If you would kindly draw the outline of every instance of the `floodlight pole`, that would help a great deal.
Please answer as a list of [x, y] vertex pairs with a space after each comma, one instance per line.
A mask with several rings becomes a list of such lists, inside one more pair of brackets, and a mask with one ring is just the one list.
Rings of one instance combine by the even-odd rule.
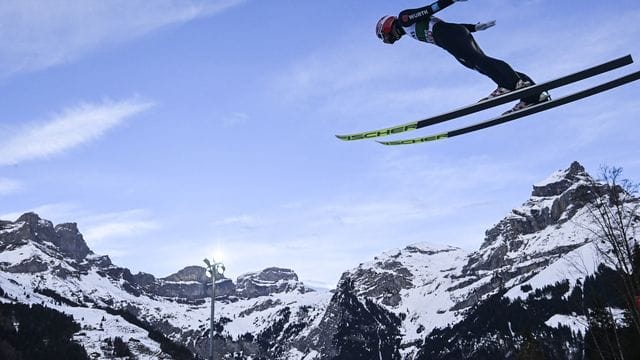
[[224, 266], [221, 262], [217, 262], [213, 258], [211, 263], [206, 257], [204, 261], [211, 276], [212, 282], [211, 308], [210, 323], [210, 360], [214, 360], [214, 325], [215, 303], [215, 285], [218, 275], [222, 276], [225, 270]]

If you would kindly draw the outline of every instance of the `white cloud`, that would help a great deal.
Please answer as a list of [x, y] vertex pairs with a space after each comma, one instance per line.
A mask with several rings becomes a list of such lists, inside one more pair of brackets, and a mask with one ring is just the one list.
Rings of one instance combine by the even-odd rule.
[[[488, 43], [489, 55], [500, 57], [504, 55], [493, 55], [494, 51], [499, 54], [505, 54], [504, 59], [515, 67], [524, 71], [538, 81], [548, 80], [614, 58], [611, 56], [622, 56], [633, 51], [635, 47], [630, 45], [635, 44], [640, 33], [640, 29], [636, 25], [640, 20], [640, 10], [622, 12], [612, 7], [610, 13], [601, 13], [594, 19], [596, 26], [578, 14], [570, 14], [560, 22], [554, 18], [547, 20], [542, 19], [531, 26], [520, 27], [513, 23], [506, 24], [502, 31], [509, 31], [510, 37], [499, 33], [500, 29], [496, 27], [497, 33], [492, 37], [494, 44]], [[480, 45], [483, 46], [485, 39], [480, 39]], [[539, 6], [547, 6], [540, 2]], [[501, 15], [506, 19], [509, 15]]]
[[153, 105], [148, 102], [142, 102], [138, 100], [128, 100], [119, 102], [106, 102], [99, 104], [83, 104], [67, 109], [43, 123], [33, 123], [20, 130], [16, 131], [14, 135], [9, 138], [0, 138], [0, 166], [7, 165], [14, 165], [24, 161], [46, 157], [60, 153], [100, 137], [110, 129], [117, 125], [122, 123], [128, 118], [146, 110]]
[[396, 202], [391, 199], [386, 200], [372, 201], [363, 203], [351, 204], [346, 203], [329, 205], [321, 208], [315, 219], [319, 221], [331, 222], [335, 226], [337, 222], [342, 225], [353, 226], [360, 226], [364, 228], [368, 228], [377, 227], [384, 228], [388, 226], [401, 224], [417, 220], [425, 220], [433, 216], [437, 216], [441, 214], [441, 209], [432, 209], [426, 208], [415, 202]]
[[81, 211], [79, 207], [75, 204], [69, 203], [52, 203], [37, 206], [32, 208], [23, 209], [23, 210], [10, 213], [0, 214], [0, 219], [4, 220], [13, 221], [17, 220], [22, 215], [27, 212], [33, 212], [37, 214], [41, 217], [56, 223], [60, 223], [72, 221], [76, 221]]
[[255, 229], [269, 225], [272, 221], [260, 216], [245, 214], [242, 215], [232, 216], [221, 219], [213, 222], [211, 226], [218, 227], [231, 227], [235, 229], [241, 229], [250, 230]]
[[[599, 95], [599, 100], [584, 103], [577, 106], [568, 107], [564, 110], [567, 120], [563, 123], [557, 125], [562, 133], [572, 133], [571, 137], [567, 139], [563, 146], [573, 148], [583, 148], [597, 143], [603, 139], [614, 139], [618, 144], [626, 143], [632, 146], [637, 142], [636, 131], [631, 131], [621, 132], [620, 129], [626, 123], [630, 126], [634, 125], [632, 122], [635, 116], [640, 110], [640, 103], [631, 99], [626, 100], [620, 98], [621, 91], [617, 91], [607, 96]], [[634, 84], [632, 86], [638, 87], [638, 84]]]
[[161, 228], [160, 223], [150, 218], [150, 214], [144, 210], [137, 209], [120, 212], [96, 215], [87, 217], [79, 221], [83, 224], [83, 229], [84, 238], [93, 245], [110, 241], [116, 239], [138, 236]]
[[105, 223], [89, 227], [85, 232], [85, 237], [93, 243], [104, 241], [112, 238], [127, 237], [143, 234], [150, 230], [155, 230], [159, 228], [159, 226], [156, 222], [152, 221], [123, 220], [116, 222]]
[[10, 179], [6, 178], [0, 178], [0, 195], [7, 195], [15, 193], [21, 191], [23, 188], [23, 184], [15, 180]]
[[222, 126], [226, 128], [230, 128], [244, 124], [249, 120], [249, 115], [245, 113], [237, 112], [235, 112], [223, 117], [222, 122]]
[[[277, 93], [279, 98], [296, 102], [302, 99], [307, 99], [332, 97], [352, 89], [368, 93], [387, 90], [392, 87], [397, 89], [399, 81], [405, 85], [418, 78], [427, 78], [440, 72], [448, 72], [452, 67], [452, 62], [440, 62], [416, 72], [414, 56], [417, 51], [411, 48], [399, 49], [380, 48], [377, 44], [366, 42], [356, 47], [352, 38], [337, 44], [332, 48], [300, 58], [281, 74], [277, 74], [274, 81], [274, 86], [278, 89]], [[431, 49], [419, 49], [431, 54], [439, 54], [441, 50]]]
[[74, 60], [95, 49], [137, 38], [168, 25], [187, 22], [196, 18], [216, 14], [245, 0], [112, 0], [108, 1], [94, 0], [22, 0], [18, 1], [5, 1], [0, 4], [0, 41], [3, 45], [0, 49], [0, 78], [16, 73], [37, 70]]
[[[238, 216], [218, 221], [208, 235], [199, 240], [191, 238], [191, 244], [174, 249], [172, 253], [179, 257], [184, 265], [204, 254], [208, 254], [220, 249], [225, 255], [224, 262], [230, 273], [236, 275], [274, 265], [292, 268], [304, 279], [321, 279], [323, 286], [333, 287], [341, 272], [388, 248], [425, 240], [448, 243], [452, 240], [446, 231], [437, 232], [429, 225], [436, 221], [440, 221], [466, 204], [455, 203], [445, 207], [439, 202], [430, 206], [403, 196], [396, 198], [392, 194], [379, 198], [354, 200], [342, 197], [323, 199], [319, 201], [307, 200], [294, 206], [269, 207], [255, 210], [255, 214]], [[459, 236], [469, 237], [476, 233], [461, 225], [456, 227], [455, 233], [465, 232]], [[248, 226], [252, 226], [249, 231], [242, 231]], [[471, 238], [478, 243], [479, 238]]]

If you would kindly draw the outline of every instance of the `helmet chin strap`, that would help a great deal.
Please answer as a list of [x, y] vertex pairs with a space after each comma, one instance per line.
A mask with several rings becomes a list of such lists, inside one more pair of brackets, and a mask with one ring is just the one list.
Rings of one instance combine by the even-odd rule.
[[402, 36], [406, 34], [406, 33], [403, 28], [399, 26], [397, 22], [395, 22], [391, 31], [389, 34], [394, 40], [390, 43], [395, 43], [393, 42], [397, 41], [402, 38]]

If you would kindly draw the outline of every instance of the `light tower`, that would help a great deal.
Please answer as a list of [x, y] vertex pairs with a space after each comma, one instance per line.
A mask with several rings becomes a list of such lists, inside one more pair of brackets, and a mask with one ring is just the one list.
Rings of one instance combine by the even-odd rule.
[[210, 332], [210, 360], [214, 360], [214, 324], [215, 302], [215, 287], [217, 278], [222, 278], [225, 270], [225, 266], [220, 262], [216, 262], [213, 258], [211, 263], [206, 257], [203, 262], [207, 265], [207, 270], [211, 276], [212, 282], [211, 307]]

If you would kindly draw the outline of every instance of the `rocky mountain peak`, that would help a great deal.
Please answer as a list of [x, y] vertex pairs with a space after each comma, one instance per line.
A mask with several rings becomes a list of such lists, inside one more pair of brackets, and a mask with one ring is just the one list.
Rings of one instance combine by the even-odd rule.
[[53, 227], [52, 223], [50, 221], [42, 219], [39, 215], [33, 212], [27, 212], [19, 217], [16, 222], [19, 223], [25, 223], [30, 226], [33, 227], [41, 226], [48, 227]]
[[52, 222], [41, 218], [38, 214], [32, 212], [28, 212], [19, 217], [16, 222], [8, 224], [4, 226], [15, 226], [20, 228], [15, 234], [23, 240], [28, 239], [32, 239], [41, 242], [46, 241], [53, 242], [52, 239], [55, 238], [55, 231]]
[[586, 171], [584, 167], [578, 162], [573, 162], [567, 169], [554, 172], [550, 177], [533, 186], [533, 190], [531, 198], [519, 207], [514, 209], [502, 220], [495, 226], [487, 231], [485, 239], [480, 249], [470, 257], [469, 263], [465, 267], [465, 273], [484, 270], [494, 270], [506, 265], [518, 263], [520, 258], [524, 256], [530, 259], [549, 259], [551, 255], [556, 256], [581, 245], [585, 238], [577, 238], [575, 234], [561, 237], [562, 241], [553, 244], [545, 240], [541, 234], [549, 229], [557, 228], [570, 221], [576, 222], [587, 221], [574, 218], [597, 196], [593, 186], [600, 186]]
[[66, 223], [57, 225], [54, 229], [56, 236], [53, 240], [53, 243], [60, 249], [63, 254], [68, 255], [76, 259], [83, 259], [92, 252], [87, 245], [82, 235], [79, 231], [76, 223]]
[[205, 268], [200, 266], [189, 266], [173, 274], [168, 276], [162, 279], [162, 280], [174, 282], [187, 282], [191, 281], [203, 283], [207, 283], [208, 279]]
[[8, 232], [2, 239], [3, 249], [11, 245], [16, 246], [24, 245], [29, 240], [42, 244], [46, 242], [55, 245], [60, 253], [65, 256], [78, 260], [82, 260], [88, 255], [92, 253], [87, 245], [78, 229], [77, 224], [73, 223], [60, 224], [54, 227], [51, 221], [42, 219], [37, 213], [29, 212], [20, 216], [16, 222], [3, 222], [2, 228], [8, 228], [12, 227], [14, 231]]
[[270, 267], [258, 272], [249, 273], [242, 275], [237, 278], [237, 293], [239, 297], [252, 298], [262, 296], [266, 296], [275, 293], [298, 291], [302, 293], [312, 291], [299, 282], [297, 274], [293, 270], [275, 267]]
[[547, 179], [533, 186], [532, 197], [546, 197], [559, 196], [571, 187], [579, 182], [592, 179], [581, 164], [576, 161], [570, 165], [568, 169], [558, 171], [553, 174]]
[[518, 208], [513, 209], [510, 214], [493, 228], [487, 231], [485, 242], [481, 248], [488, 247], [499, 237], [509, 241], [514, 240], [519, 237], [540, 231], [550, 226], [566, 222], [572, 218], [582, 208], [593, 199], [592, 188], [596, 183], [586, 171], [584, 167], [577, 162], [573, 162], [568, 169], [557, 171], [545, 180], [533, 186], [532, 197]]
[[298, 276], [293, 270], [289, 269], [275, 267], [271, 267], [263, 270], [259, 272], [253, 274], [257, 280], [267, 282], [290, 281], [298, 281]]
[[439, 246], [423, 242], [409, 245], [403, 249], [392, 250], [375, 257], [373, 261], [362, 263], [356, 268], [342, 274], [340, 282], [352, 281], [357, 295], [379, 300], [382, 304], [393, 307], [399, 306], [403, 300], [402, 293], [407, 290], [418, 287], [427, 291], [434, 291], [439, 288], [444, 277], [449, 275], [455, 270], [461, 267], [468, 254], [464, 250], [449, 246]]

